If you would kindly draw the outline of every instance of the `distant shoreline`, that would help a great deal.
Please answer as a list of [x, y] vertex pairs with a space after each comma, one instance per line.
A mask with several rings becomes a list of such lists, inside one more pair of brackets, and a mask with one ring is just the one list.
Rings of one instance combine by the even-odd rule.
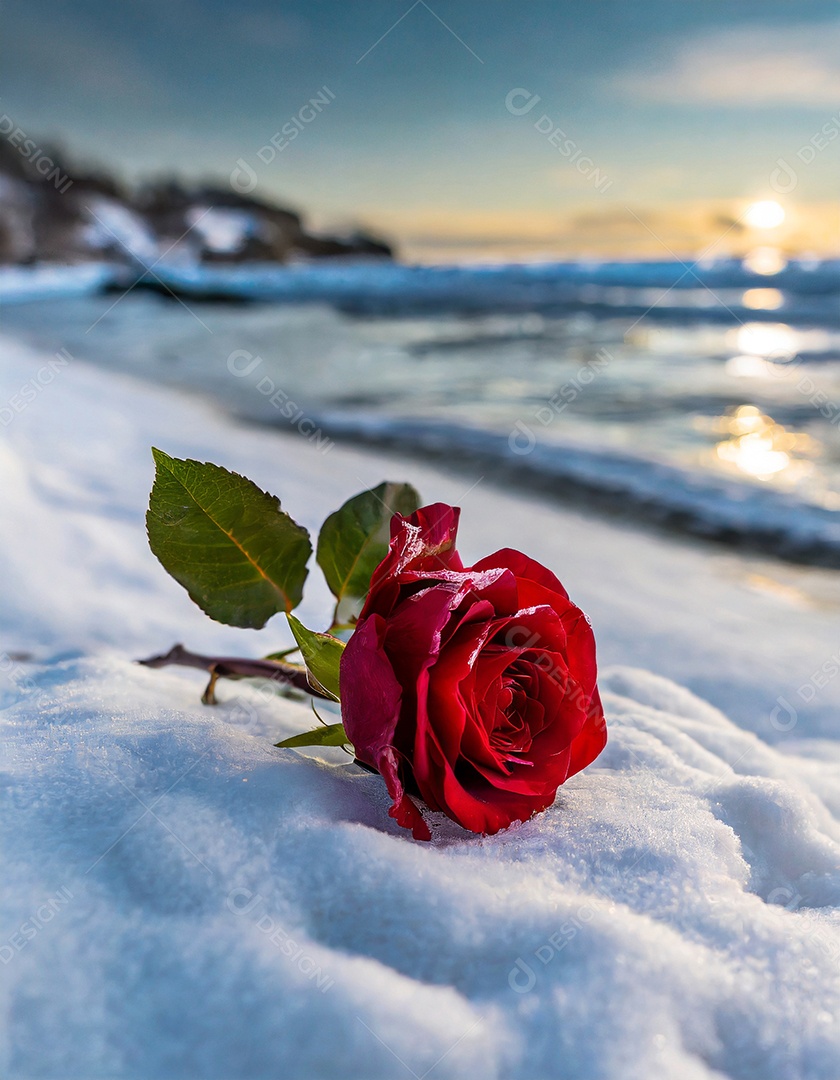
[[[791, 431], [820, 418], [828, 438], [837, 429], [795, 385], [809, 371], [815, 385], [833, 377], [839, 355], [830, 316], [840, 288], [840, 267], [835, 263], [789, 267], [777, 279], [789, 306], [753, 312], [737, 302], [754, 282], [738, 261], [722, 260], [702, 270], [720, 300], [717, 310], [702, 302], [710, 293], [673, 284], [685, 272], [679, 263], [562, 264], [471, 269], [323, 260], [280, 268], [261, 265], [210, 271], [205, 267], [171, 267], [162, 272], [173, 293], [125, 278], [125, 270], [106, 265], [0, 270], [0, 300], [6, 302], [6, 327], [49, 351], [67, 347], [71, 354], [208, 397], [240, 420], [288, 430], [291, 414], [266, 395], [278, 388], [330, 440], [399, 451], [456, 471], [480, 473], [500, 488], [530, 491], [551, 502], [653, 530], [804, 565], [840, 569], [840, 513], [810, 499], [721, 471], [686, 465], [666, 447], [614, 449], [618, 444], [570, 427], [543, 428], [532, 414], [570, 376], [538, 359], [532, 378], [532, 399], [486, 420], [479, 409], [470, 420], [413, 411], [406, 393], [427, 380], [425, 363], [435, 363], [443, 382], [428, 381], [427, 390], [446, 386], [446, 373], [471, 369], [485, 354], [500, 376], [515, 373], [499, 358], [562, 356], [570, 339], [543, 335], [555, 320], [590, 328], [576, 331], [584, 352], [570, 350], [572, 372], [610, 336], [621, 346], [623, 330], [642, 319], [659, 328], [704, 335], [712, 325], [721, 343], [743, 322], [772, 324], [749, 332], [754, 348], [773, 348], [786, 338], [772, 323], [803, 325], [799, 355], [757, 360], [772, 388], [789, 379], [799, 415], [780, 419]], [[394, 344], [402, 340], [399, 328], [425, 319], [422, 335], [403, 339], [403, 372], [394, 384], [398, 398], [378, 400], [378, 387], [395, 376], [382, 354], [370, 393], [357, 380], [354, 364], [366, 365], [366, 341], [385, 348], [377, 320], [406, 316], [387, 336]], [[702, 380], [688, 405], [718, 416], [751, 398], [749, 381], [735, 379], [704, 396]], [[510, 446], [515, 418], [532, 426], [533, 447]], [[253, 376], [225, 365], [236, 349], [262, 366]], [[108, 314], [128, 292], [141, 306], [126, 320]], [[635, 359], [625, 359], [628, 401], [632, 400]], [[672, 376], [682, 386], [690, 371], [677, 356]], [[326, 371], [317, 383], [308, 383], [309, 371]], [[322, 360], [332, 355], [345, 358], [323, 369]], [[102, 319], [106, 334], [87, 336]], [[666, 299], [662, 307], [650, 306], [654, 293]], [[711, 361], [722, 371], [726, 357]]]
[[565, 313], [590, 312], [593, 316], [704, 323], [786, 322], [793, 325], [840, 326], [840, 260], [792, 260], [778, 273], [768, 277], [749, 270], [740, 260], [727, 258], [696, 266], [678, 261], [574, 262], [433, 266], [405, 264], [379, 256], [347, 255], [294, 260], [288, 263], [256, 262], [237, 264], [162, 263], [149, 272], [139, 266], [91, 261], [69, 264], [55, 261], [26, 266], [0, 265], [0, 304], [67, 296], [143, 290], [194, 303], [327, 303], [343, 311], [368, 315], [442, 312], [485, 313], [489, 311]]

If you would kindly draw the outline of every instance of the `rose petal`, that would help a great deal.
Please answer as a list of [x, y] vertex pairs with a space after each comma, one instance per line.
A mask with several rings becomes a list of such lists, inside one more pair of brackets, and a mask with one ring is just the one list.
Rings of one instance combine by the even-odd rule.
[[590, 625], [552, 572], [515, 549], [503, 549], [465, 569], [455, 548], [459, 510], [445, 504], [432, 504], [407, 517], [393, 517], [389, 553], [373, 574], [371, 589], [355, 633], [342, 658], [342, 712], [359, 757], [381, 771], [393, 801], [391, 816], [421, 839], [431, 836], [421, 814], [406, 790], [419, 793], [431, 809], [441, 809], [467, 829], [491, 834], [550, 805], [560, 784], [596, 758], [607, 738], [596, 682], [595, 642]]
[[418, 569], [447, 569], [462, 570], [463, 566], [455, 547], [460, 509], [443, 503], [439, 503], [420, 508], [407, 518], [395, 513], [390, 522], [391, 536], [389, 553], [373, 574], [371, 584], [372, 589], [382, 581], [411, 567]]
[[586, 721], [583, 728], [573, 743], [568, 775], [572, 776], [586, 767], [596, 759], [604, 748], [607, 742], [607, 728], [599, 693], [596, 688], [593, 696]]
[[[564, 600], [569, 600], [568, 594], [558, 578], [544, 566], [515, 549], [504, 548], [478, 561], [471, 569], [480, 570], [503, 566], [511, 570], [519, 582], [535, 582]], [[531, 601], [527, 603], [520, 598], [521, 607], [527, 606]]]
[[391, 747], [387, 747], [379, 754], [378, 769], [384, 780], [393, 802], [388, 815], [395, 819], [400, 826], [411, 830], [415, 840], [431, 841], [431, 833], [417, 806], [405, 792], [400, 780], [396, 753]]

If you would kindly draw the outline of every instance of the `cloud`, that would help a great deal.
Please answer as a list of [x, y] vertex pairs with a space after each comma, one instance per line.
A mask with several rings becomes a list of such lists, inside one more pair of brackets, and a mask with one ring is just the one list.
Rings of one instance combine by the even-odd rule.
[[791, 27], [745, 26], [709, 34], [689, 42], [678, 44], [660, 56], [659, 63], [644, 69], [630, 69], [616, 76], [611, 87], [622, 95], [629, 94], [638, 100], [685, 104], [734, 106], [767, 106], [790, 105], [837, 108], [840, 103], [840, 21], [815, 25]]
[[[737, 224], [747, 205], [743, 200], [711, 200], [696, 199], [664, 205], [639, 202], [633, 206], [592, 204], [561, 212], [547, 210], [476, 210], [418, 206], [409, 211], [386, 211], [372, 207], [363, 215], [367, 225], [397, 238], [399, 249], [407, 258], [428, 261], [453, 259], [571, 257], [672, 259], [675, 254], [680, 257], [743, 255], [755, 246], [755, 236]], [[836, 203], [818, 203], [791, 208], [785, 226], [775, 239], [785, 253], [806, 252], [835, 255], [840, 213]]]

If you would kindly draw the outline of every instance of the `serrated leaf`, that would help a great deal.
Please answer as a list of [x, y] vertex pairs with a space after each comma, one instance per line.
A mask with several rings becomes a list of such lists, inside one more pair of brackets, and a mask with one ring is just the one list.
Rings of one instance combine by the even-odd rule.
[[337, 723], [331, 725], [321, 726], [313, 730], [286, 739], [273, 745], [280, 748], [289, 748], [316, 745], [327, 746], [335, 746], [350, 745], [342, 723]]
[[278, 611], [290, 612], [300, 601], [312, 547], [308, 533], [280, 508], [280, 501], [243, 477], [211, 463], [176, 459], [154, 448], [156, 475], [146, 519], [151, 549], [168, 572], [186, 588], [191, 598], [214, 620], [239, 627], [260, 628]]
[[294, 615], [288, 614], [288, 621], [305, 664], [308, 676], [314, 687], [330, 695], [335, 701], [339, 701], [339, 665], [345, 644], [334, 636], [315, 632], [307, 629]]
[[375, 488], [363, 492], [350, 499], [324, 522], [318, 539], [316, 558], [323, 571], [331, 591], [337, 600], [335, 623], [345, 623], [358, 614], [369, 587], [372, 573], [387, 553], [390, 536], [390, 522], [394, 513], [411, 514], [420, 506], [420, 497], [412, 485], [384, 482]]

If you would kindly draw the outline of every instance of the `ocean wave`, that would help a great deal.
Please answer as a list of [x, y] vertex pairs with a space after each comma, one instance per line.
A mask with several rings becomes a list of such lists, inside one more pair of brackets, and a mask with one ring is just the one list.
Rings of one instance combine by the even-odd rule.
[[840, 513], [805, 501], [783, 492], [705, 472], [700, 473], [643, 457], [592, 450], [573, 443], [540, 443], [527, 425], [519, 424], [508, 434], [453, 424], [334, 412], [316, 416], [317, 423], [331, 438], [395, 448], [446, 462], [451, 467], [484, 468], [486, 480], [532, 490], [566, 503], [572, 502], [648, 524], [801, 563], [840, 568]]
[[833, 325], [840, 323], [840, 260], [792, 261], [773, 276], [751, 271], [743, 260], [728, 259], [709, 264], [673, 262], [584, 262], [448, 266], [407, 266], [379, 261], [349, 264], [337, 261], [281, 267], [265, 266], [167, 268], [158, 272], [159, 287], [197, 298], [311, 302], [319, 300], [364, 313], [389, 313], [414, 310], [531, 311], [590, 310], [595, 313], [679, 319], [733, 321], [772, 319]]
[[144, 288], [197, 301], [325, 302], [353, 311], [376, 314], [410, 311], [458, 310], [467, 311], [543, 311], [588, 310], [600, 315], [609, 314], [680, 320], [733, 321], [773, 319], [835, 326], [840, 323], [840, 260], [791, 260], [779, 271], [770, 275], [751, 270], [747, 260], [729, 258], [708, 262], [568, 262], [438, 266], [404, 265], [382, 260], [321, 259], [316, 263], [275, 264], [259, 263], [214, 266], [158, 264], [146, 274], [104, 264], [61, 267], [8, 268], [0, 272], [0, 300], [12, 301], [109, 289]]

